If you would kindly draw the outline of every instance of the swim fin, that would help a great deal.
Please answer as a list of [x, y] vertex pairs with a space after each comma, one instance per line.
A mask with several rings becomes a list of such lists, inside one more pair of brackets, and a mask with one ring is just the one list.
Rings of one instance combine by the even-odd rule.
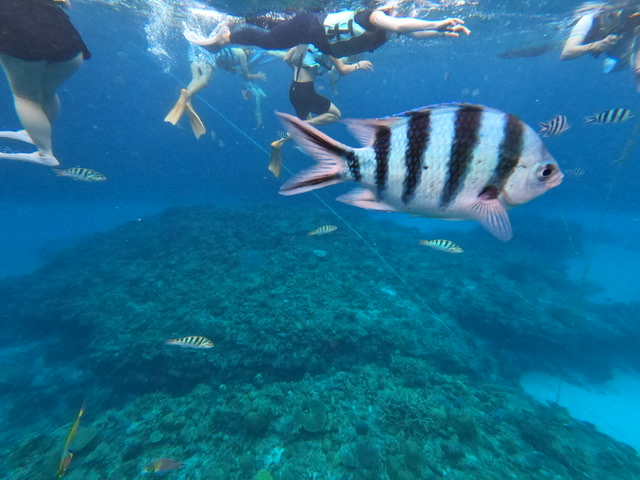
[[0, 138], [5, 138], [23, 142], [27, 143], [34, 144], [32, 139], [25, 129], [17, 131], [0, 131]]
[[277, 179], [280, 175], [282, 170], [282, 154], [281, 150], [283, 145], [291, 139], [285, 131], [283, 137], [278, 140], [271, 142], [271, 147], [270, 162], [268, 170], [272, 172]]
[[9, 160], [24, 161], [29, 162], [36, 163], [47, 166], [59, 166], [59, 161], [53, 156], [42, 156], [39, 152], [27, 153], [6, 153], [0, 152], [0, 160]]
[[193, 132], [198, 140], [206, 131], [206, 129], [198, 114], [194, 110], [190, 101], [187, 101], [185, 109]]
[[182, 116], [184, 112], [187, 103], [189, 99], [188, 96], [188, 92], [186, 89], [182, 89], [180, 93], [180, 97], [176, 103], [165, 117], [164, 121], [176, 125]]
[[269, 162], [268, 170], [271, 171], [276, 178], [280, 176], [282, 169], [282, 152], [280, 146], [274, 146], [275, 141], [271, 145], [270, 164]]

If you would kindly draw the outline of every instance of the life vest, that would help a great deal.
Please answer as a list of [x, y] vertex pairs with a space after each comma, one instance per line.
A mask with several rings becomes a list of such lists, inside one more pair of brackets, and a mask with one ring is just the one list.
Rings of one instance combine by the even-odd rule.
[[364, 34], [366, 31], [362, 26], [355, 21], [355, 16], [356, 12], [352, 11], [341, 11], [343, 12], [329, 13], [324, 20], [323, 24], [327, 40], [332, 45], [339, 42], [346, 41]]
[[239, 61], [236, 54], [233, 49], [229, 47], [225, 47], [218, 52], [215, 56], [216, 66], [225, 70], [230, 71], [234, 71], [235, 67], [239, 65]]
[[374, 50], [387, 41], [387, 32], [371, 24], [369, 18], [374, 10], [363, 10], [358, 12], [350, 11], [346, 11], [329, 14], [324, 19], [323, 24], [326, 40], [328, 44], [329, 51], [324, 51], [338, 58]]
[[327, 55], [320, 52], [317, 48], [312, 45], [310, 45], [305, 54], [302, 63], [302, 68], [316, 68], [319, 70], [316, 72], [320, 75], [331, 69], [331, 64], [329, 60]]

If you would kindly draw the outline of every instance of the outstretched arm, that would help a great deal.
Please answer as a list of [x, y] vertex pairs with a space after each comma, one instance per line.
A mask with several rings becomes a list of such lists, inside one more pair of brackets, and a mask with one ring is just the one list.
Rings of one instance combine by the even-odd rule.
[[577, 58], [588, 53], [598, 54], [608, 50], [616, 43], [619, 37], [618, 35], [612, 34], [603, 39], [588, 43], [584, 43], [586, 37], [592, 27], [595, 20], [595, 14], [588, 14], [579, 19], [572, 29], [568, 39], [566, 41], [561, 54], [561, 60], [567, 60]]
[[343, 76], [348, 75], [360, 69], [368, 71], [373, 71], [373, 65], [370, 61], [362, 60], [352, 64], [345, 64], [341, 59], [330, 56], [330, 60], [336, 68], [339, 73]]
[[571, 37], [566, 41], [561, 54], [561, 60], [567, 60], [577, 58], [588, 53], [592, 53], [596, 54], [604, 52], [611, 48], [618, 40], [619, 36], [615, 34], [611, 34], [601, 40], [595, 41], [590, 43], [584, 44], [584, 36], [575, 36]]
[[244, 49], [240, 48], [234, 48], [233, 50], [238, 60], [241, 71], [245, 80], [266, 80], [266, 74], [263, 72], [259, 72], [255, 74], [249, 72], [248, 67], [248, 61], [246, 53]]
[[[405, 17], [395, 17], [387, 15], [384, 11], [376, 10], [370, 15], [370, 22], [377, 27], [386, 31], [408, 35], [417, 38], [428, 38], [432, 36], [442, 36], [438, 34], [457, 37], [461, 32], [469, 36], [470, 30], [464, 26], [464, 21], [458, 18], [448, 18], [441, 20], [434, 21]], [[432, 31], [432, 35], [425, 35], [417, 37], [409, 34], [420, 32], [425, 32]]]

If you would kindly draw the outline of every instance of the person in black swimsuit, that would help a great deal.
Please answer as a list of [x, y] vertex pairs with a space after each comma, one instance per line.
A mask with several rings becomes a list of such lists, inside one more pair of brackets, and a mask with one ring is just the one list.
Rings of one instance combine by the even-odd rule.
[[[326, 125], [337, 122], [341, 117], [341, 113], [331, 100], [316, 92], [314, 84], [317, 77], [323, 73], [328, 73], [334, 66], [342, 77], [358, 70], [373, 71], [373, 64], [369, 61], [363, 60], [350, 64], [344, 63], [342, 60], [326, 54], [322, 54], [314, 45], [300, 45], [289, 50], [283, 59], [294, 69], [294, 78], [290, 86], [289, 97], [298, 117], [312, 125]], [[271, 143], [271, 152], [269, 170], [278, 178], [282, 168], [282, 147], [290, 138], [287, 134]]]
[[60, 165], [53, 154], [51, 137], [52, 123], [59, 111], [60, 104], [56, 89], [77, 70], [85, 59], [90, 58], [90, 53], [80, 35], [60, 6], [69, 6], [69, 0], [0, 0], [0, 61], [8, 80], [14, 99], [15, 109], [25, 130], [0, 132], [0, 137], [14, 139], [33, 144], [39, 149], [32, 153], [0, 153], [0, 159], [29, 161], [50, 166]]
[[342, 57], [374, 50], [386, 42], [390, 33], [396, 33], [420, 39], [447, 36], [458, 37], [461, 32], [467, 35], [471, 32], [464, 26], [464, 22], [456, 17], [433, 21], [404, 17], [396, 17], [396, 9], [389, 7], [383, 7], [374, 10], [346, 11], [326, 14], [322, 13], [304, 12], [275, 24], [271, 29], [266, 30], [252, 27], [231, 31], [225, 21], [207, 38], [200, 38], [191, 31], [184, 31], [185, 37], [191, 42], [211, 51], [216, 51], [228, 44], [252, 45], [267, 49], [286, 49], [301, 44], [313, 44], [323, 53], [337, 57]]

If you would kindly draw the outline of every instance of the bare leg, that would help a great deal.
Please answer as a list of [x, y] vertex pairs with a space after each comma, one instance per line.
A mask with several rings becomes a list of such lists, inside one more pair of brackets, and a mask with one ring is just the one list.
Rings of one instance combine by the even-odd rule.
[[[286, 135], [281, 138], [271, 143], [271, 148], [270, 163], [268, 169], [273, 173], [275, 177], [279, 177], [282, 169], [282, 154], [281, 150], [283, 145], [291, 139], [290, 135]], [[306, 122], [311, 125], [326, 125], [337, 122], [341, 117], [341, 112], [332, 102], [329, 109], [329, 110], [323, 114], [307, 119]]]
[[248, 85], [255, 103], [254, 115], [256, 120], [256, 129], [264, 128], [261, 110], [262, 99], [266, 97], [266, 95], [263, 90], [252, 82], [248, 82]]
[[191, 62], [191, 68], [192, 78], [186, 89], [182, 89], [178, 100], [166, 116], [164, 121], [176, 125], [182, 116], [186, 109], [192, 129], [196, 138], [199, 138], [206, 130], [200, 118], [193, 108], [191, 101], [193, 96], [202, 90], [208, 85], [213, 73], [213, 67], [209, 64], [201, 64], [197, 62]]
[[[14, 105], [21, 122], [34, 144], [38, 147], [38, 156], [51, 158], [40, 163], [57, 164], [53, 156], [51, 136], [52, 132], [52, 122], [56, 117], [59, 111], [59, 100], [55, 92], [57, 88], [75, 72], [82, 63], [82, 55], [80, 54], [74, 58], [65, 62], [27, 61], [4, 55], [0, 55], [0, 60], [9, 81], [14, 98]], [[20, 160], [24, 158], [15, 158]]]
[[337, 122], [341, 117], [341, 113], [339, 109], [332, 103], [329, 110], [323, 114], [317, 116], [307, 120], [307, 124], [318, 126], [331, 124]]

